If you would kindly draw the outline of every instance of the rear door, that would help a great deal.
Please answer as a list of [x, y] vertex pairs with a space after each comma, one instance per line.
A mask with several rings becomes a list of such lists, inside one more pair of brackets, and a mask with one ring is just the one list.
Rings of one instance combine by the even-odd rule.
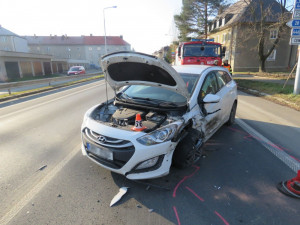
[[231, 77], [227, 72], [223, 71], [216, 71], [216, 75], [218, 83], [218, 89], [219, 89], [217, 94], [222, 98], [222, 109], [223, 111], [221, 117], [221, 118], [224, 123], [228, 119], [228, 115], [229, 115], [234, 101], [235, 99], [234, 95], [235, 95], [233, 86], [232, 85], [233, 82], [230, 81], [232, 81]]

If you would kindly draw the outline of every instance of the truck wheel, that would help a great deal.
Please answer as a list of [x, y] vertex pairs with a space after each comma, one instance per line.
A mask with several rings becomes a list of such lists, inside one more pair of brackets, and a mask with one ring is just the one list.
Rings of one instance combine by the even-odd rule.
[[228, 126], [230, 126], [234, 124], [235, 120], [236, 111], [237, 107], [237, 102], [235, 101], [232, 107], [229, 118], [226, 124]]
[[198, 130], [192, 129], [188, 132], [187, 136], [182, 139], [177, 146], [174, 153], [173, 158], [173, 164], [175, 167], [182, 168], [190, 167], [200, 159], [203, 152], [203, 144], [201, 136], [201, 134]]

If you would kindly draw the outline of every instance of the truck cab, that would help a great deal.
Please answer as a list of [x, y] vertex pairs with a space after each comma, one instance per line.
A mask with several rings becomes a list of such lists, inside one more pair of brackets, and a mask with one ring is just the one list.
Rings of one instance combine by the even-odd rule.
[[214, 41], [198, 39], [199, 40], [195, 41], [180, 43], [177, 49], [176, 54], [175, 65], [200, 65], [221, 66], [222, 64], [222, 58], [223, 54], [222, 51], [222, 47], [220, 43], [212, 42]]

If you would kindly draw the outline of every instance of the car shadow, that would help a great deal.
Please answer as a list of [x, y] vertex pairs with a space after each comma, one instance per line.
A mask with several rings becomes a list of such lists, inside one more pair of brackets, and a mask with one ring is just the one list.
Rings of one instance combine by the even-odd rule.
[[[205, 144], [203, 156], [198, 163], [189, 168], [183, 169], [171, 168], [169, 175], [157, 179], [136, 181], [130, 180], [119, 174], [111, 173], [113, 181], [119, 187], [129, 187], [129, 192], [113, 207], [123, 207], [131, 199], [135, 199], [138, 203], [136, 207], [149, 209], [149, 213], [154, 212], [175, 224], [293, 224], [300, 219], [300, 201], [281, 194], [276, 188], [277, 182], [291, 178], [296, 175], [284, 164], [269, 152], [253, 138], [247, 138], [247, 133], [236, 124], [230, 127], [224, 126]], [[153, 220], [150, 224], [156, 224], [154, 215]]]

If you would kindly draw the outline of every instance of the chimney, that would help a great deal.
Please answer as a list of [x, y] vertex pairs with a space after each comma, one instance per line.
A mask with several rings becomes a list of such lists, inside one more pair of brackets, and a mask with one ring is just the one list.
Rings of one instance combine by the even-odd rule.
[[123, 35], [120, 35], [120, 38], [123, 39]]
[[90, 34], [90, 36], [93, 36], [93, 34]]

